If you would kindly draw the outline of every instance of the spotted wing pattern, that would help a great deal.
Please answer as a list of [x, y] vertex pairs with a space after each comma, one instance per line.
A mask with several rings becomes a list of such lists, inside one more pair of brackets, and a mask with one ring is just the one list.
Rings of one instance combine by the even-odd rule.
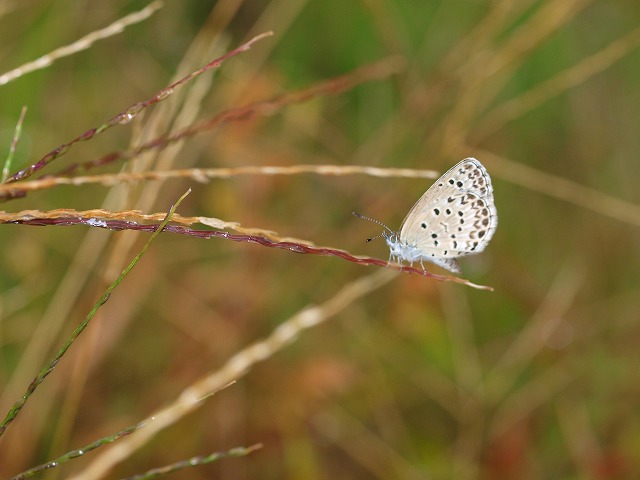
[[474, 158], [466, 158], [454, 166], [437, 180], [415, 204], [406, 217], [401, 227], [399, 240], [405, 249], [420, 253], [420, 260], [427, 260], [455, 272], [460, 271], [454, 258], [482, 252], [494, 233], [497, 226], [497, 212], [494, 204], [492, 183], [488, 173], [482, 164]]

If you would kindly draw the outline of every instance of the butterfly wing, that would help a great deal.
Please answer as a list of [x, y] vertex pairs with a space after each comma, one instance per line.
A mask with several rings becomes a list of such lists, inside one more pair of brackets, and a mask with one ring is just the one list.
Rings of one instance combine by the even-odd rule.
[[400, 241], [407, 245], [420, 251], [423, 259], [428, 260], [452, 271], [460, 271], [454, 258], [481, 252], [486, 246], [493, 235], [497, 226], [497, 212], [494, 204], [491, 180], [484, 166], [475, 158], [466, 158], [454, 166], [437, 180], [414, 205], [403, 222], [400, 232]]

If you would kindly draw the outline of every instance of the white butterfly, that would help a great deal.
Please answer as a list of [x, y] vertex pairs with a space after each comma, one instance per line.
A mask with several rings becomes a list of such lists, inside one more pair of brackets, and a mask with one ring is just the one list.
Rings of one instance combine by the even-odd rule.
[[385, 228], [384, 232], [376, 238], [383, 236], [390, 249], [390, 261], [406, 261], [412, 264], [418, 260], [424, 269], [424, 259], [452, 272], [459, 273], [460, 268], [455, 258], [482, 252], [487, 245], [497, 228], [497, 213], [494, 203], [492, 186], [490, 177], [484, 166], [477, 159], [469, 157], [459, 162], [439, 178], [422, 196], [410, 210], [403, 222], [399, 234], [382, 223], [354, 212], [354, 215], [377, 223]]

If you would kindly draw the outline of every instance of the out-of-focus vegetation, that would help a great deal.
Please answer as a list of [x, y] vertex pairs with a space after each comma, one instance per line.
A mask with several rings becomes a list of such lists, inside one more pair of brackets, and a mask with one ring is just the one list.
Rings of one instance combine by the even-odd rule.
[[[191, 469], [188, 478], [459, 478], [636, 478], [640, 473], [640, 194], [637, 186], [640, 175], [640, 3], [566, 0], [507, 2], [379, 0], [357, 2], [280, 0], [266, 1], [169, 2], [149, 19], [66, 59], [0, 87], [0, 147], [7, 153], [22, 105], [29, 107], [12, 170], [27, 167], [43, 155], [259, 33], [272, 29], [276, 33], [132, 121], [76, 146], [42, 173], [55, 173], [71, 163], [92, 160], [235, 107], [307, 87], [387, 57], [398, 56], [405, 64], [396, 75], [241, 121], [230, 122], [162, 152], [88, 173], [199, 167], [335, 164], [444, 170], [465, 156], [479, 157], [492, 175], [500, 226], [484, 254], [461, 260], [464, 278], [496, 288], [492, 293], [404, 274], [341, 310], [324, 325], [311, 329], [130, 456], [110, 474], [113, 479], [198, 455], [262, 442], [263, 448], [249, 455]], [[0, 473], [4, 478], [133, 424], [173, 401], [190, 384], [221, 367], [234, 353], [264, 337], [302, 308], [329, 301], [350, 283], [377, 270], [331, 257], [304, 255], [254, 245], [163, 234], [158, 239], [0, 440]], [[190, 186], [194, 191], [179, 208], [181, 215], [216, 217], [364, 255], [387, 257], [385, 242], [363, 243], [380, 229], [350, 216], [353, 209], [396, 227], [431, 180], [365, 176], [249, 175], [200, 183], [190, 180], [152, 181], [106, 187], [96, 184], [42, 190], [3, 204], [4, 211], [101, 208], [163, 213]], [[3, 225], [0, 235], [0, 401], [2, 416], [149, 236], [94, 228]], [[107, 25], [146, 3], [118, 2], [0, 2], [1, 74]], [[63, 466], [62, 474], [80, 471], [99, 455], [97, 451]]]

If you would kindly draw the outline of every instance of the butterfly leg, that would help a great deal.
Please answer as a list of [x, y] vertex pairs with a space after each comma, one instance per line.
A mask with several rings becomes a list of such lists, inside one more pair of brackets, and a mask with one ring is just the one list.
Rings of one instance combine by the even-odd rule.
[[393, 261], [394, 259], [394, 255], [391, 253], [388, 260], [386, 267], [387, 269]]

